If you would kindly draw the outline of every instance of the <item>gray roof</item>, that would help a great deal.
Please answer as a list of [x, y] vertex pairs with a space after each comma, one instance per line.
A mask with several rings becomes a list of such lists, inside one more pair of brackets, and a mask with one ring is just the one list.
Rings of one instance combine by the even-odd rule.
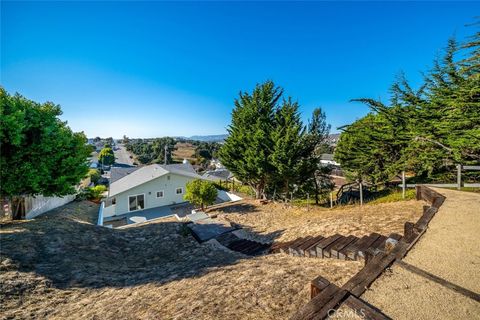
[[170, 173], [190, 177], [196, 179], [204, 179], [213, 180], [199, 175], [194, 171], [192, 166], [188, 163], [183, 164], [178, 164], [164, 165], [154, 164], [138, 168], [137, 169], [110, 183], [109, 197], [111, 197], [137, 186], [157, 178]]
[[142, 167], [113, 167], [111, 168], [110, 177], [110, 184], [124, 177], [141, 168]]
[[320, 159], [322, 160], [333, 161], [334, 161], [334, 155], [332, 154], [322, 154]]
[[214, 170], [206, 171], [203, 175], [203, 177], [209, 178], [217, 180], [227, 180], [233, 177], [233, 175], [229, 170], [225, 169], [218, 169]]

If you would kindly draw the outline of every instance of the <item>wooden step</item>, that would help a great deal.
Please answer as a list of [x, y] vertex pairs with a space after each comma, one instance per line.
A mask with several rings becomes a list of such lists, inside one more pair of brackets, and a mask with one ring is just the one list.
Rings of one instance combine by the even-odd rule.
[[[365, 237], [359, 238], [357, 236], [357, 239], [346, 246], [338, 252], [338, 258], [344, 260], [356, 260], [356, 256], [358, 251], [357, 246], [357, 245], [363, 241], [365, 241], [365, 238], [367, 238], [367, 236], [363, 236]], [[353, 258], [348, 257], [349, 253], [352, 257]]]
[[403, 236], [397, 233], [393, 233], [391, 234], [390, 234], [388, 238], [391, 238], [395, 240], [400, 241], [402, 237]]
[[358, 249], [361, 246], [369, 239], [369, 236], [364, 236], [354, 243], [352, 243], [342, 250], [341, 251], [342, 254], [346, 256], [349, 260], [355, 260], [357, 259]]
[[364, 260], [365, 258], [365, 253], [371, 246], [381, 235], [377, 233], [372, 233], [372, 234], [368, 236], [366, 240], [362, 245], [358, 247], [357, 258], [359, 260]]
[[239, 238], [231, 232], [227, 232], [216, 237], [215, 239], [223, 245], [228, 247], [228, 245], [229, 245], [235, 241], [239, 240]]
[[324, 257], [323, 252], [323, 250], [333, 242], [337, 240], [341, 237], [343, 237], [339, 234], [335, 234], [335, 235], [328, 237], [324, 239], [319, 242], [318, 243], [316, 247], [316, 256], [320, 258], [322, 258]]
[[247, 242], [244, 247], [239, 251], [245, 254], [251, 250], [252, 250], [258, 247], [259, 243], [253, 241], [247, 240]]
[[324, 239], [326, 239], [322, 236], [318, 236], [317, 238], [318, 240], [309, 247], [305, 249], [305, 255], [308, 257], [315, 257], [317, 256], [316, 249], [317, 244]]
[[259, 246], [258, 244], [257, 248], [250, 250], [250, 251], [249, 255], [253, 255], [252, 256], [260, 254], [266, 251], [270, 248], [270, 246], [269, 244], [265, 244], [259, 243]]
[[305, 238], [303, 237], [299, 238], [298, 238], [290, 242], [286, 243], [286, 245], [281, 247], [280, 250], [280, 252], [289, 254], [289, 250], [291, 246], [294, 246], [299, 243], [303, 241], [304, 241]]
[[311, 245], [316, 243], [322, 239], [324, 238], [321, 236], [316, 236], [318, 237], [314, 237], [309, 240], [305, 242], [297, 248], [297, 252], [298, 252], [300, 256], [308, 256], [307, 253], [307, 247], [308, 249]]
[[247, 242], [244, 247], [240, 250], [241, 253], [248, 254], [253, 250], [258, 248], [260, 245], [259, 243], [252, 241], [247, 240]]
[[351, 243], [356, 241], [360, 239], [355, 236], [351, 235], [350, 236], [343, 238], [341, 241], [337, 241], [331, 249], [330, 252], [331, 252], [330, 257], [335, 258], [339, 258], [340, 251]]
[[306, 242], [313, 238], [314, 237], [308, 236], [307, 236], [299, 242], [297, 242], [289, 247], [289, 252], [290, 254], [295, 256], [299, 256], [300, 254], [297, 248]]
[[384, 245], [387, 238], [387, 237], [382, 235], [369, 247], [372, 249], [377, 249], [383, 251], [384, 249]]
[[344, 241], [345, 237], [343, 235], [338, 238], [338, 239], [334, 241], [329, 245], [322, 250], [323, 256], [323, 257], [330, 258], [331, 256], [331, 249], [339, 242]]
[[240, 247], [244, 245], [244, 241], [243, 239], [239, 239], [233, 242], [229, 245], [227, 247], [232, 250], [235, 251]]

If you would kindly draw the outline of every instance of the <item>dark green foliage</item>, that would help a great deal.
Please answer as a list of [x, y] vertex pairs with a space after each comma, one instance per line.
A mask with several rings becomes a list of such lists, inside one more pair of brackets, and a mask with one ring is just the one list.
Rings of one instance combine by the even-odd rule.
[[90, 178], [92, 183], [94, 183], [96, 185], [101, 177], [100, 171], [96, 169], [90, 169], [88, 173], [88, 175]]
[[98, 160], [100, 164], [107, 166], [111, 165], [115, 162], [115, 158], [113, 150], [109, 147], [105, 147], [100, 151], [99, 155]]
[[[235, 100], [235, 107], [232, 113], [232, 122], [228, 129], [229, 135], [222, 147], [218, 152], [222, 163], [234, 174], [236, 178], [249, 185], [255, 190], [256, 198], [272, 195], [287, 198], [290, 192], [299, 190], [303, 187], [307, 190], [306, 184], [314, 185], [316, 175], [319, 171], [319, 156], [318, 151], [325, 142], [329, 129], [325, 122], [325, 117], [320, 109], [315, 110], [312, 122], [308, 127], [304, 126], [300, 118], [297, 103], [288, 98], [280, 100], [284, 90], [274, 85], [270, 80], [257, 86], [252, 93], [240, 93], [239, 98]], [[311, 190], [320, 191], [318, 185]]]
[[[449, 172], [456, 163], [465, 164], [478, 164], [480, 160], [480, 89], [479, 56], [480, 35], [478, 31], [460, 52], [454, 39], [450, 40], [442, 59], [435, 61], [433, 69], [426, 75], [424, 84], [417, 90], [412, 89], [406, 79], [402, 76], [392, 86], [392, 96], [389, 106], [370, 98], [356, 100], [366, 104], [372, 109], [372, 113], [350, 125], [345, 127], [335, 152], [335, 159], [341, 163], [343, 168], [354, 173], [354, 177], [375, 182], [386, 182], [402, 170], [408, 170], [424, 180], [438, 180], [442, 176], [446, 178]], [[462, 54], [464, 59], [455, 59]]]
[[211, 160], [212, 158], [216, 158], [217, 154], [217, 152], [220, 148], [221, 144], [217, 142], [210, 142], [192, 141], [191, 143], [196, 147], [195, 152], [195, 154], [196, 158], [200, 159], [204, 159]]
[[316, 108], [313, 112], [312, 117], [302, 138], [302, 142], [303, 150], [299, 168], [300, 190], [303, 194], [314, 195], [316, 204], [319, 204], [320, 196], [324, 196], [333, 189], [334, 184], [330, 178], [331, 168], [327, 166], [320, 166], [321, 154], [330, 149], [327, 141], [330, 130], [330, 126], [326, 121], [326, 117], [324, 112], [320, 108]]
[[40, 104], [25, 98], [18, 94], [11, 96], [4, 89], [0, 87], [0, 130], [1, 152], [0, 160], [1, 176], [0, 193], [2, 197], [20, 197], [28, 195], [61, 196], [75, 193], [75, 187], [88, 172], [87, 158], [91, 150], [86, 145], [86, 136], [82, 133], [74, 133], [59, 117], [62, 113], [59, 106], [49, 102]]
[[257, 85], [252, 94], [241, 92], [239, 98], [235, 100], [235, 107], [232, 113], [232, 120], [231, 124], [228, 128], [229, 135], [219, 152], [219, 155], [222, 162], [238, 179], [248, 184], [255, 190], [257, 199], [265, 193], [265, 189], [269, 180], [272, 180], [272, 172], [275, 170], [269, 158], [272, 153], [273, 143], [271, 134], [275, 117], [275, 112], [278, 107], [277, 103], [283, 92], [281, 88], [275, 86], [272, 81], [268, 81], [261, 85]]
[[131, 152], [135, 154], [140, 163], [144, 164], [157, 163], [165, 163], [165, 146], [167, 146], [167, 163], [172, 163], [172, 152], [175, 148], [176, 140], [170, 137], [164, 137], [162, 138], [157, 138], [150, 141], [141, 139], [130, 140], [126, 145], [126, 149]]
[[77, 200], [82, 200], [86, 199], [91, 200], [99, 200], [104, 192], [107, 190], [107, 187], [103, 185], [98, 185], [94, 187], [88, 187], [82, 190], [82, 192], [77, 196]]

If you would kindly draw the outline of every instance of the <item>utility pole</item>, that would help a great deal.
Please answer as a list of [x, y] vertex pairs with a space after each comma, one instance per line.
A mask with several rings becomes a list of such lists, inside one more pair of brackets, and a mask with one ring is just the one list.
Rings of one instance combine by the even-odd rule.
[[164, 164], [167, 165], [167, 159], [168, 145], [165, 145], [164, 150], [165, 151], [164, 158]]

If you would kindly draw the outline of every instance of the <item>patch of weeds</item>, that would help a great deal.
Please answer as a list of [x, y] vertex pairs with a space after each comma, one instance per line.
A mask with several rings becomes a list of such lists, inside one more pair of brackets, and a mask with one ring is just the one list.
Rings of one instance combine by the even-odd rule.
[[410, 200], [415, 199], [416, 193], [415, 189], [407, 189], [405, 193], [405, 199], [402, 198], [402, 191], [395, 190], [391, 190], [383, 195], [380, 196], [371, 201], [367, 202], [370, 204], [376, 204], [394, 202], [406, 200]]
[[188, 237], [191, 233], [190, 228], [188, 228], [187, 223], [183, 223], [180, 228], [179, 233], [180, 235], [184, 237]]

